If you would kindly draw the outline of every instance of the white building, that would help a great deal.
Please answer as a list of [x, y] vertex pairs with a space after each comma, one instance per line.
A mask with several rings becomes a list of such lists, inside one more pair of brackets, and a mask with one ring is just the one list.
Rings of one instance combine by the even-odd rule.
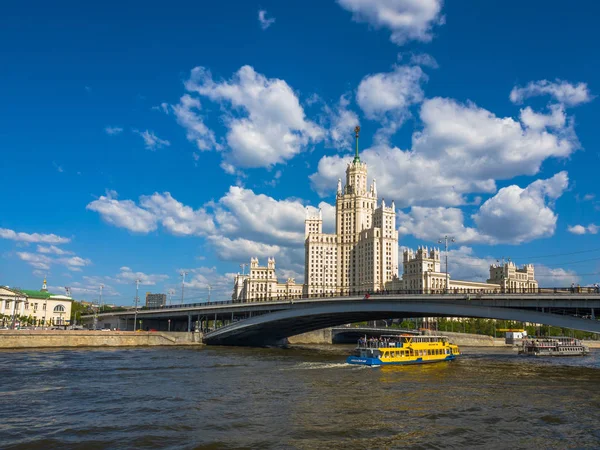
[[[394, 201], [388, 208], [384, 199], [379, 203], [375, 178], [369, 188], [367, 180], [367, 165], [361, 161], [358, 152], [358, 135], [360, 128], [356, 126], [356, 155], [346, 169], [346, 181], [338, 180], [336, 199], [335, 234], [323, 233], [323, 218], [320, 210], [315, 214], [307, 213], [305, 221], [305, 279], [302, 287], [290, 279], [285, 283], [278, 283], [275, 273], [275, 259], [269, 259], [266, 267], [260, 267], [256, 258], [251, 259], [250, 274], [236, 274], [232, 298], [239, 301], [254, 300], [264, 300], [303, 295], [309, 297], [383, 291], [441, 292], [446, 290], [447, 274], [441, 271], [441, 253], [439, 249], [418, 248], [417, 251], [405, 250], [403, 254], [404, 273], [401, 279], [398, 275], [398, 236]], [[532, 264], [519, 269], [511, 262], [498, 266], [492, 265], [487, 283], [471, 281], [452, 280], [448, 274], [448, 287], [451, 292], [503, 291], [522, 289], [538, 289]]]
[[520, 270], [511, 260], [505, 263], [490, 266], [490, 278], [486, 281], [500, 285], [504, 291], [517, 291], [538, 289], [538, 284], [534, 276], [534, 266], [531, 264], [524, 264]]
[[296, 298], [302, 296], [302, 285], [296, 284], [293, 278], [288, 278], [285, 283], [278, 283], [275, 273], [275, 262], [274, 258], [269, 258], [267, 262], [267, 266], [259, 266], [258, 258], [251, 258], [250, 265], [250, 269], [248, 274], [236, 274], [234, 281], [234, 290], [232, 296], [232, 300], [237, 301], [266, 301], [271, 300]]
[[335, 234], [326, 234], [322, 232], [322, 215], [307, 215], [305, 222], [305, 274], [304, 295], [338, 295], [345, 293], [383, 290], [386, 282], [391, 281], [398, 274], [398, 235], [395, 224], [395, 206], [393, 200], [390, 207], [386, 207], [385, 201], [378, 202], [375, 179], [367, 190], [367, 165], [360, 161], [358, 153], [358, 138], [359, 126], [355, 129], [357, 142], [356, 157], [346, 168], [346, 183], [342, 187], [342, 180], [338, 180], [336, 199], [336, 221]]
[[22, 325], [26, 323], [37, 326], [41, 326], [66, 325], [70, 324], [72, 298], [67, 296], [49, 293], [46, 287], [46, 280], [44, 279], [43, 285], [41, 291], [33, 290], [13, 289], [6, 287], [0, 286], [0, 319], [4, 326], [12, 326], [14, 317], [14, 323]]
[[[390, 291], [439, 292], [444, 292], [446, 288], [446, 273], [441, 271], [441, 253], [439, 249], [423, 247], [419, 247], [415, 252], [410, 248], [403, 251], [403, 274], [402, 279], [397, 278], [386, 284], [386, 289]], [[538, 284], [534, 277], [534, 267], [530, 264], [525, 265], [519, 270], [514, 263], [510, 262], [503, 264], [490, 266], [490, 278], [485, 282], [453, 280], [448, 273], [448, 290], [452, 293], [457, 293], [481, 291], [494, 292], [517, 292], [537, 290]]]

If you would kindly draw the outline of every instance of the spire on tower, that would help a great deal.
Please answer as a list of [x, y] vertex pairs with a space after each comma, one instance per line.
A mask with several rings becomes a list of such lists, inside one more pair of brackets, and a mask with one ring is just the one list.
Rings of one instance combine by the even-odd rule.
[[47, 290], [47, 284], [46, 277], [44, 277], [43, 284], [41, 291], [44, 292], [48, 291]]
[[356, 148], [355, 157], [353, 161], [354, 163], [359, 162], [360, 162], [359, 153], [359, 145], [358, 143], [360, 130], [360, 126], [356, 126], [354, 130], [355, 134], [356, 142]]

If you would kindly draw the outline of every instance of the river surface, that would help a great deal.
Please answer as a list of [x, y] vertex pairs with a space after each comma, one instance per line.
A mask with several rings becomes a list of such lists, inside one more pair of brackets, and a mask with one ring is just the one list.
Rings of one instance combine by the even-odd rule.
[[123, 449], [132, 448], [221, 449], [237, 448], [258, 449], [470, 448], [531, 449], [600, 448], [600, 351], [592, 350], [591, 356], [553, 359], [519, 356], [507, 349], [463, 349], [464, 355], [455, 362], [414, 366], [371, 368], [343, 364], [351, 346], [269, 349], [203, 347], [0, 351], [0, 449]]

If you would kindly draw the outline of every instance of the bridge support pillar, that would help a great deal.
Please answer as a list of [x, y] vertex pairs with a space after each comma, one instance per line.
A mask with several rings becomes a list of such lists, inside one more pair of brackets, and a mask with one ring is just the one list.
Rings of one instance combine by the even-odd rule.
[[188, 326], [187, 331], [190, 332], [191, 332], [191, 326], [192, 318], [191, 313], [188, 313]]
[[595, 312], [594, 308], [591, 308], [591, 319], [594, 320], [595, 320], [596, 316], [595, 318]]

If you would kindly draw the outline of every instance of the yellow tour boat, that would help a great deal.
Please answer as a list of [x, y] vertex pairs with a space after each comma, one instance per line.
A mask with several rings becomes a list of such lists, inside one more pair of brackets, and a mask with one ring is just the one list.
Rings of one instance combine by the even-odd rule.
[[420, 364], [454, 360], [460, 353], [458, 346], [450, 343], [446, 336], [438, 336], [390, 335], [377, 338], [361, 338], [353, 356], [347, 357], [347, 363], [372, 366], [391, 365]]

